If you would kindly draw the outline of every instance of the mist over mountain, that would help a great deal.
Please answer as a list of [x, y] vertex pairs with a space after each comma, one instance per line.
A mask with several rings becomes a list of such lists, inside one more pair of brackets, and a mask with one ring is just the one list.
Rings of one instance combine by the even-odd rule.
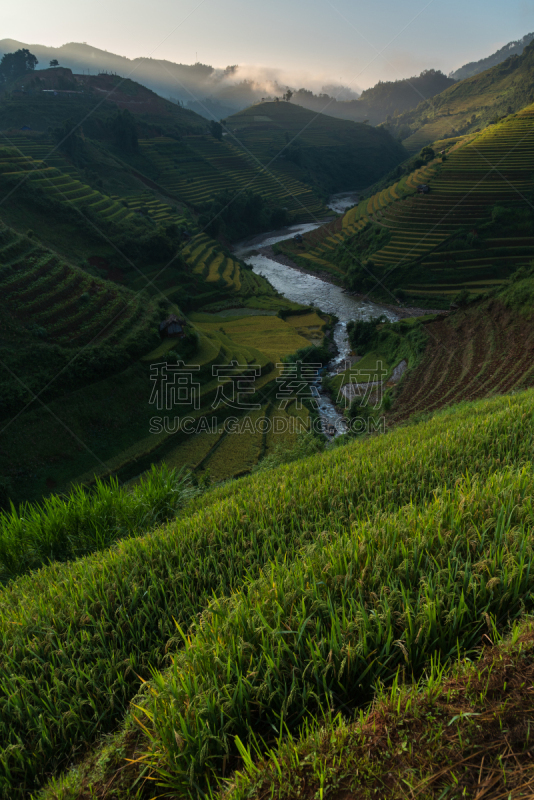
[[265, 98], [280, 96], [291, 86], [306, 86], [308, 91], [335, 97], [342, 101], [358, 99], [359, 92], [352, 88], [333, 83], [327, 75], [314, 78], [306, 74], [289, 74], [280, 69], [267, 68], [259, 66], [231, 65], [223, 69], [200, 63], [190, 65], [149, 58], [131, 59], [93, 47], [85, 43], [68, 43], [57, 48], [24, 43], [10, 39], [2, 39], [0, 43], [0, 59], [4, 54], [27, 48], [38, 58], [40, 69], [46, 68], [51, 60], [57, 59], [60, 65], [80, 74], [108, 72], [131, 78], [164, 97], [180, 103], [209, 119], [227, 116]]
[[504, 61], [513, 55], [521, 55], [524, 49], [534, 38], [534, 31], [527, 34], [520, 39], [508, 43], [491, 55], [478, 61], [469, 63], [450, 73], [449, 77], [458, 81], [471, 77], [484, 71]]
[[447, 76], [437, 69], [425, 69], [418, 75], [396, 81], [381, 81], [374, 86], [361, 92], [355, 87], [345, 86], [325, 74], [312, 76], [308, 73], [254, 65], [230, 65], [225, 68], [217, 68], [204, 63], [186, 64], [151, 58], [130, 59], [83, 43], [68, 43], [56, 48], [35, 44], [28, 44], [9, 39], [0, 40], [0, 56], [25, 48], [38, 58], [38, 72], [47, 67], [52, 60], [80, 75], [110, 73], [136, 81], [164, 98], [195, 112], [206, 119], [221, 120], [257, 103], [284, 98], [289, 90], [292, 102], [312, 111], [355, 122], [367, 121], [372, 125], [390, 122], [450, 88], [456, 82], [484, 71], [523, 51], [525, 45], [534, 39], [534, 33], [529, 33], [519, 40], [511, 42], [489, 57], [466, 65]]
[[374, 125], [384, 121], [388, 114], [400, 113], [416, 106], [422, 98], [427, 99], [440, 92], [453, 82], [437, 70], [425, 70], [421, 75], [398, 81], [382, 82], [360, 94], [356, 87], [349, 87], [333, 81], [326, 75], [313, 76], [266, 67], [246, 65], [231, 65], [223, 69], [200, 63], [189, 65], [148, 58], [129, 59], [91, 46], [85, 43], [69, 43], [57, 48], [23, 43], [9, 39], [0, 40], [0, 56], [24, 48], [29, 49], [38, 59], [38, 70], [42, 70], [55, 58], [62, 67], [70, 68], [74, 73], [95, 75], [102, 72], [112, 73], [135, 80], [163, 97], [194, 111], [207, 119], [223, 119], [258, 102], [280, 98], [290, 89], [293, 101], [307, 109], [339, 118], [359, 122], [367, 120]]

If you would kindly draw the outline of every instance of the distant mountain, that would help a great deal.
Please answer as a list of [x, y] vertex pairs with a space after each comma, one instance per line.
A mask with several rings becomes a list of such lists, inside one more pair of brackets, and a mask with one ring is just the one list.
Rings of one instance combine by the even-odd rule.
[[220, 119], [245, 109], [258, 102], [281, 98], [291, 88], [294, 102], [309, 110], [356, 122], [368, 121], [373, 125], [384, 122], [388, 115], [414, 108], [423, 98], [428, 99], [452, 84], [452, 80], [439, 71], [431, 69], [404, 80], [380, 83], [364, 92], [361, 96], [347, 87], [331, 84], [324, 85], [318, 94], [308, 88], [289, 87], [283, 82], [281, 70], [277, 79], [258, 69], [252, 79], [247, 68], [235, 65], [220, 69], [201, 63], [190, 65], [149, 58], [129, 59], [91, 46], [85, 43], [69, 43], [56, 48], [4, 39], [0, 41], [0, 56], [26, 47], [38, 58], [37, 72], [47, 67], [50, 61], [57, 60], [61, 67], [70, 68], [74, 73], [94, 76], [104, 72], [135, 80], [173, 103], [182, 105], [207, 119]]
[[483, 72], [456, 83], [429, 101], [421, 102], [417, 107], [388, 121], [385, 126], [395, 136], [401, 139], [409, 152], [417, 152], [425, 145], [437, 140], [476, 132], [505, 116], [517, 112], [534, 101], [534, 41], [524, 49], [523, 55], [513, 55], [506, 60]]
[[430, 69], [423, 71], [420, 75], [390, 82], [380, 82], [373, 87], [362, 92], [358, 102], [365, 110], [371, 124], [379, 124], [389, 117], [416, 107], [423, 100], [428, 100], [454, 84], [454, 80], [438, 70]]
[[534, 32], [527, 34], [520, 39], [510, 42], [491, 55], [485, 58], [475, 62], [471, 62], [450, 73], [449, 77], [458, 81], [471, 77], [499, 64], [513, 55], [521, 55], [525, 47], [533, 41], [534, 37]]
[[216, 70], [211, 66], [198, 63], [194, 65], [177, 64], [169, 61], [147, 58], [129, 59], [91, 46], [85, 43], [69, 43], [57, 48], [47, 47], [37, 44], [27, 44], [8, 39], [0, 40], [0, 56], [21, 48], [28, 48], [39, 60], [38, 70], [48, 67], [50, 61], [56, 59], [62, 67], [70, 68], [74, 73], [96, 75], [100, 73], [110, 73], [129, 78], [144, 85], [163, 97], [185, 102], [192, 97], [191, 93], [204, 95], [211, 90], [213, 85], [224, 78], [224, 70]]

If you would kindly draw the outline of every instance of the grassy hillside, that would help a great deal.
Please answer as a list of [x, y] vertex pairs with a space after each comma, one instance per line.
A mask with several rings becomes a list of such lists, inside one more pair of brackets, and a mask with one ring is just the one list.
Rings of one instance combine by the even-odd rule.
[[327, 193], [367, 186], [406, 157], [401, 145], [390, 137], [387, 133], [359, 123], [338, 119], [314, 112], [288, 102], [264, 102], [229, 117], [226, 121], [228, 130], [235, 133], [235, 144], [258, 159], [265, 167], [274, 168], [282, 174], [292, 175], [312, 184], [320, 191]]
[[[534, 255], [534, 221], [528, 200], [533, 189], [534, 152], [532, 148], [532, 125], [534, 107], [529, 107], [473, 137], [463, 137], [451, 143], [436, 141], [422, 166], [388, 185], [347, 212], [342, 220], [305, 235], [303, 245], [287, 242], [279, 248], [306, 268], [317, 271], [327, 271], [354, 291], [368, 293], [387, 302], [403, 301], [430, 308], [446, 308], [462, 290], [481, 295], [506, 284], [515, 268], [530, 262]], [[430, 187], [429, 195], [417, 195], [417, 186], [423, 182]], [[445, 161], [437, 155], [443, 147], [446, 151]]]
[[328, 213], [322, 201], [309, 185], [302, 180], [307, 177], [301, 174], [298, 169], [285, 169], [278, 164], [270, 165], [251, 157], [239, 148], [238, 143], [226, 136], [221, 142], [210, 135], [188, 137], [179, 142], [173, 139], [161, 137], [140, 141], [140, 153], [135, 159], [130, 157], [129, 162], [160, 185], [170, 195], [186, 202], [201, 212], [215, 198], [224, 193], [228, 193], [228, 201], [246, 191], [252, 191], [267, 199], [273, 207], [284, 208], [288, 211], [288, 221], [311, 221]]
[[514, 55], [485, 71], [462, 80], [431, 99], [420, 103], [416, 108], [397, 117], [387, 124], [388, 129], [403, 139], [403, 144], [409, 152], [416, 152], [425, 145], [438, 139], [476, 132], [499, 118], [518, 111], [534, 99], [532, 90], [534, 63], [534, 44], [530, 43], [520, 55]]
[[[112, 779], [117, 798], [153, 796], [153, 786], [130, 787], [141, 771], [182, 794], [192, 782], [201, 786], [243, 765], [239, 758], [262, 737], [274, 747], [327, 704], [350, 719], [372, 696], [375, 682], [418, 678], [438, 655], [443, 663], [479, 646], [481, 635], [531, 609], [531, 468], [533, 394], [527, 392], [456, 409], [419, 424], [228, 485], [193, 501], [180, 521], [145, 538], [122, 542], [113, 549], [66, 565], [54, 565], [10, 583], [0, 594], [2, 723], [2, 796], [21, 797], [84, 756], [103, 733], [116, 727], [144, 678], [149, 682], [135, 702], [123, 732], [90, 755], [87, 766], [50, 785], [49, 797], [82, 797], [92, 784], [98, 798]], [[136, 761], [128, 769], [124, 757]]]

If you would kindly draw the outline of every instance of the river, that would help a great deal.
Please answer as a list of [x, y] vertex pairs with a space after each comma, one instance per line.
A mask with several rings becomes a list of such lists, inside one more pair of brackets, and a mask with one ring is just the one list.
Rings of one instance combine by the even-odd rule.
[[[306, 306], [314, 306], [327, 313], [335, 314], [339, 320], [334, 329], [334, 338], [338, 352], [327, 368], [329, 374], [334, 374], [338, 371], [350, 354], [351, 350], [347, 334], [347, 322], [359, 319], [368, 319], [382, 315], [393, 321], [398, 318], [392, 311], [373, 303], [361, 301], [344, 293], [340, 287], [276, 261], [261, 252], [262, 249], [298, 234], [318, 228], [323, 223], [306, 223], [251, 237], [235, 245], [234, 250], [235, 254], [252, 267], [254, 272], [267, 278], [274, 288], [288, 299]], [[319, 396], [319, 410], [325, 426], [331, 425], [341, 432], [343, 430], [342, 417], [336, 410], [332, 401], [325, 393], [321, 392]], [[351, 199], [356, 195], [350, 193]], [[349, 205], [354, 205], [354, 199]]]

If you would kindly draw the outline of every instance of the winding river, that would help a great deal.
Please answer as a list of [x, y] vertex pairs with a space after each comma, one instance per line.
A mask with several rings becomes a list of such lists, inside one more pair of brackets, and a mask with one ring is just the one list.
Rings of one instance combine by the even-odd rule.
[[[334, 329], [334, 339], [339, 352], [327, 367], [329, 374], [335, 374], [350, 354], [351, 350], [347, 335], [347, 323], [352, 320], [367, 319], [383, 314], [393, 321], [398, 317], [389, 310], [373, 303], [360, 301], [344, 293], [341, 288], [319, 278], [278, 262], [261, 252], [262, 249], [300, 233], [304, 233], [319, 227], [321, 223], [308, 223], [289, 227], [243, 240], [234, 247], [235, 254], [252, 267], [254, 272], [267, 278], [274, 288], [288, 299], [306, 306], [314, 306], [327, 313], [335, 314], [339, 320]], [[321, 392], [319, 396], [319, 408], [325, 427], [332, 426], [339, 431], [343, 430], [342, 418], [327, 395]], [[354, 204], [355, 193], [348, 193], [331, 198], [337, 202], [334, 210], [342, 210], [343, 197], [349, 206]]]

